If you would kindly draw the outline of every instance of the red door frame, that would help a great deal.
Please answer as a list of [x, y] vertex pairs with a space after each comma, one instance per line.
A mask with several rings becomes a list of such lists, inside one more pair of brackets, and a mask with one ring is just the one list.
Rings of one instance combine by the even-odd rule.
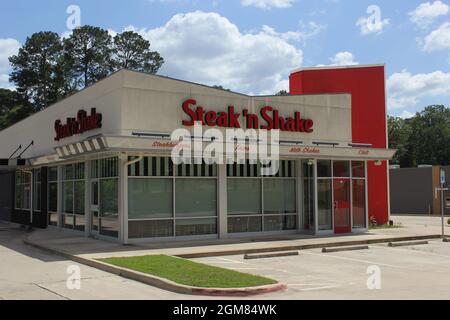
[[[352, 211], [351, 206], [352, 208], [351, 201], [351, 178], [333, 178], [333, 210], [334, 226], [334, 230], [335, 234], [351, 233], [352, 229], [351, 222]], [[348, 187], [348, 199], [336, 199], [336, 183], [341, 183], [346, 181], [348, 184], [347, 189]], [[336, 221], [339, 219], [336, 219], [337, 209], [348, 209], [348, 226], [336, 226]]]

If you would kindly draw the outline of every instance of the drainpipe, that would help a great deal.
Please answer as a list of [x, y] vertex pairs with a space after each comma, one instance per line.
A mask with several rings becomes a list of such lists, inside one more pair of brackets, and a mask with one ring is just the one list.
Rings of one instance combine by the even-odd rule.
[[122, 203], [123, 203], [122, 207], [123, 219], [123, 231], [124, 235], [123, 238], [123, 242], [124, 244], [128, 244], [128, 168], [129, 166], [138, 162], [142, 161], [144, 157], [141, 154], [138, 158], [128, 161], [124, 163], [123, 181], [122, 188], [122, 195], [123, 199]]
[[29, 170], [20, 169], [23, 173], [30, 174], [30, 211], [30, 227], [32, 227], [33, 219], [33, 172]]

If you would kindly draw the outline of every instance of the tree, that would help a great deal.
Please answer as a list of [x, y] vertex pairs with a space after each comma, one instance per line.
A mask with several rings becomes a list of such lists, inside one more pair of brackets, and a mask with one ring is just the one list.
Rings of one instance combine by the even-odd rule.
[[126, 31], [115, 36], [113, 43], [113, 54], [114, 66], [117, 70], [122, 68], [156, 74], [164, 62], [164, 60], [157, 51], [150, 51], [150, 42], [144, 39], [142, 36], [135, 32], [131, 31]]
[[110, 74], [114, 69], [114, 64], [112, 60], [112, 38], [107, 31], [97, 27], [89, 26], [84, 26], [74, 30], [70, 37], [64, 40], [64, 58], [70, 72], [70, 79], [73, 84], [78, 87], [86, 87], [102, 79]]
[[410, 127], [411, 132], [408, 141], [408, 154], [416, 161], [412, 164], [450, 165], [450, 109], [442, 105], [434, 105], [426, 107], [422, 112], [416, 114], [416, 116], [411, 120]]
[[222, 85], [214, 85], [211, 87], [217, 89], [227, 91], [231, 92], [230, 91], [232, 90], [224, 88]]
[[6, 89], [0, 89], [0, 131], [27, 117], [32, 114], [34, 110], [31, 104], [25, 99], [18, 92]]
[[276, 96], [286, 96], [291, 95], [285, 90], [280, 90], [277, 94], [276, 92]]
[[10, 81], [15, 83], [18, 92], [31, 101], [36, 109], [40, 110], [55, 102], [63, 95], [64, 83], [64, 78], [59, 73], [62, 69], [61, 65], [62, 61], [62, 44], [59, 35], [53, 32], [38, 32], [27, 38], [23, 47], [19, 50], [18, 54], [9, 58], [13, 70], [10, 76]]
[[394, 117], [388, 116], [388, 130], [389, 148], [398, 150], [391, 162], [391, 163], [400, 165], [403, 167], [408, 167], [412, 165], [412, 159], [408, 152], [408, 142], [411, 132], [409, 123], [403, 119], [398, 117]]

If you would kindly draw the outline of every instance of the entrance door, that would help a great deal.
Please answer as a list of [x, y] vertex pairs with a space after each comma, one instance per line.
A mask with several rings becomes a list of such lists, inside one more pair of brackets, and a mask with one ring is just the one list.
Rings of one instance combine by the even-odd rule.
[[91, 187], [90, 208], [91, 214], [90, 233], [94, 235], [98, 235], [100, 231], [100, 225], [99, 204], [99, 181], [94, 179], [91, 183]]
[[335, 233], [351, 233], [351, 209], [350, 202], [351, 204], [350, 193], [350, 179], [333, 179], [334, 205], [334, 209]]

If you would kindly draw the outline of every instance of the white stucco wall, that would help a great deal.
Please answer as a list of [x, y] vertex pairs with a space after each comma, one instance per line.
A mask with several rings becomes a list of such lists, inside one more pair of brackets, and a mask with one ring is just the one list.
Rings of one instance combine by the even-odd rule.
[[[300, 112], [302, 117], [314, 120], [314, 132], [309, 134], [303, 133], [281, 132], [281, 139], [289, 139], [302, 140], [306, 143], [316, 140], [346, 143], [351, 142], [351, 96], [347, 94], [331, 95], [317, 95], [266, 97], [251, 97], [177, 80], [122, 70], [86, 89], [0, 132], [0, 158], [8, 158], [21, 143], [24, 148], [34, 139], [34, 146], [24, 153], [23, 158], [34, 158], [55, 153], [55, 147], [77, 142], [98, 134], [114, 136], [130, 136], [133, 131], [169, 133], [178, 128], [182, 128], [182, 120], [188, 119], [182, 109], [182, 102], [190, 98], [194, 99], [208, 111], [226, 111], [229, 105], [234, 105], [237, 113], [247, 108], [251, 113], [258, 114], [260, 109], [268, 104], [279, 110], [282, 117], [293, 116], [296, 111]], [[103, 128], [64, 139], [58, 142], [53, 140], [55, 136], [54, 125], [55, 120], [61, 120], [64, 125], [67, 117], [76, 117], [78, 110], [83, 109], [89, 113], [91, 108], [96, 108], [103, 116]], [[247, 127], [241, 123], [242, 129]]]

